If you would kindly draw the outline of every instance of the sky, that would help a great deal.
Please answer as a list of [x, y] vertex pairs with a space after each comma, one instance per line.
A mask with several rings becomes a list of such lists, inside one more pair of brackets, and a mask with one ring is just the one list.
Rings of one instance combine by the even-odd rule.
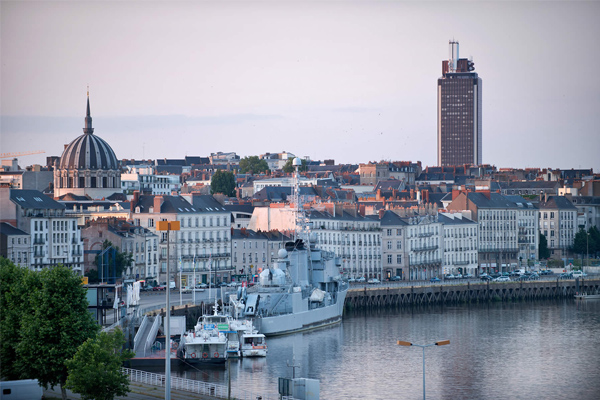
[[18, 159], [21, 167], [35, 163], [44, 164], [47, 156], [61, 156], [64, 146], [82, 134], [88, 85], [95, 134], [110, 143], [118, 159], [151, 159], [207, 156], [216, 152], [236, 152], [240, 157], [287, 151], [301, 157], [355, 164], [376, 161], [421, 161], [424, 167], [437, 164], [437, 80], [441, 75], [441, 61], [448, 58], [448, 40], [459, 40], [461, 58], [472, 57], [482, 82], [483, 163], [499, 167], [591, 168], [600, 173], [600, 50], [600, 2], [497, 2], [309, 1], [140, 1], [60, 2], [0, 1], [0, 152], [46, 151]]

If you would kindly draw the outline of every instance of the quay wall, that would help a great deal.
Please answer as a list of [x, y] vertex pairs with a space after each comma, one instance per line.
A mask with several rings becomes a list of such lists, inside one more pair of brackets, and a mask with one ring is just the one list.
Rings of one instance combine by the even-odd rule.
[[600, 278], [586, 278], [588, 279], [554, 280], [544, 280], [517, 282], [470, 282], [447, 284], [423, 284], [411, 286], [362, 285], [350, 288], [346, 296], [345, 307], [350, 309], [391, 307], [443, 303], [447, 304], [458, 303], [526, 300], [560, 298], [573, 298], [576, 293], [600, 293]]

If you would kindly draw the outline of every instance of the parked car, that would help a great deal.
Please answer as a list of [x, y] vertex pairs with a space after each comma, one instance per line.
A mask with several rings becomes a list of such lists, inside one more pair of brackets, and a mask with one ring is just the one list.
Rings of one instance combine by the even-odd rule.
[[539, 280], [540, 276], [536, 273], [534, 272], [530, 274], [528, 278], [530, 280]]
[[561, 279], [572, 279], [573, 277], [572, 273], [570, 273], [564, 272], [566, 273], [561, 273], [558, 278]]
[[484, 274], [483, 273], [480, 277], [481, 280], [484, 281], [491, 281], [495, 278], [492, 278], [490, 275]]
[[368, 281], [369, 284], [377, 284], [381, 283], [379, 279], [375, 278], [370, 278]]
[[464, 277], [462, 278], [467, 279], [473, 279], [474, 277], [474, 275], [469, 273], [466, 274], [462, 276]]
[[356, 279], [353, 277], [352, 277], [348, 279], [348, 282], [351, 283], [356, 282]]
[[516, 281], [526, 281], [530, 279], [530, 277], [531, 276], [523, 274], [525, 275], [521, 275], [515, 278]]
[[437, 282], [441, 282], [441, 280], [437, 277], [432, 277], [430, 280], [430, 282], [436, 283]]
[[452, 274], [448, 274], [444, 276], [444, 279], [453, 279], [456, 277]]
[[161, 284], [153, 287], [153, 291], [161, 291], [166, 290], [166, 285]]
[[187, 286], [183, 286], [185, 287], [182, 287], [181, 292], [184, 293], [191, 293], [191, 287]]
[[463, 275], [459, 273], [454, 275], [454, 279], [463, 279]]
[[510, 280], [511, 279], [507, 276], [503, 275], [494, 279], [495, 282], [509, 282]]
[[366, 278], [364, 277], [360, 277], [356, 279], [356, 282], [362, 283], [366, 282]]
[[208, 288], [208, 284], [204, 283], [199, 283], [201, 284], [197, 284], [196, 287], [199, 289], [204, 289]]
[[581, 278], [587, 275], [580, 270], [574, 270], [576, 271], [572, 271], [572, 274], [571, 272], [573, 278]]
[[400, 281], [401, 279], [401, 277], [399, 276], [394, 276], [390, 278], [390, 281]]

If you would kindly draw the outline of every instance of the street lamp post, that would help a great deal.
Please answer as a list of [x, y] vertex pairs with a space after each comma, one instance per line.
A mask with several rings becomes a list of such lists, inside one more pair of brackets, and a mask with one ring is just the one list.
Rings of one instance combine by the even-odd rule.
[[[591, 233], [587, 232], [586, 237], [586, 245], [587, 259], [588, 263], [587, 261], [588, 267], [590, 262], [589, 257], [589, 238], [590, 234]], [[582, 273], [583, 271], [583, 264], [582, 266]]]
[[423, 350], [423, 399], [425, 400], [426, 398], [425, 372], [425, 347], [438, 346], [446, 345], [450, 344], [450, 340], [443, 340], [435, 342], [435, 343], [423, 345], [416, 344], [409, 342], [397, 340], [397, 345], [404, 346], [414, 346], [421, 347]]
[[157, 230], [162, 231], [167, 231], [167, 269], [166, 274], [167, 278], [166, 293], [166, 307], [165, 330], [166, 335], [165, 342], [165, 400], [171, 400], [171, 372], [170, 331], [170, 231], [176, 231], [180, 230], [180, 221], [157, 221]]

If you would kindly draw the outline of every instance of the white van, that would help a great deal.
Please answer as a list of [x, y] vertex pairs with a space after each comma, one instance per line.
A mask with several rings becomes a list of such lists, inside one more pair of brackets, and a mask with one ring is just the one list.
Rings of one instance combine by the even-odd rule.
[[583, 271], [579, 270], [575, 270], [571, 272], [573, 273], [572, 274], [573, 278], [582, 278], [584, 275]]
[[[170, 281], [169, 288], [170, 289], [172, 290], [176, 289], [176, 286], [174, 281]], [[166, 282], [162, 282], [164, 283], [161, 283], [161, 285], [166, 287]]]
[[26, 379], [28, 380], [5, 381], [0, 381], [0, 400], [37, 400], [43, 398], [43, 389], [39, 384], [37, 379]]

